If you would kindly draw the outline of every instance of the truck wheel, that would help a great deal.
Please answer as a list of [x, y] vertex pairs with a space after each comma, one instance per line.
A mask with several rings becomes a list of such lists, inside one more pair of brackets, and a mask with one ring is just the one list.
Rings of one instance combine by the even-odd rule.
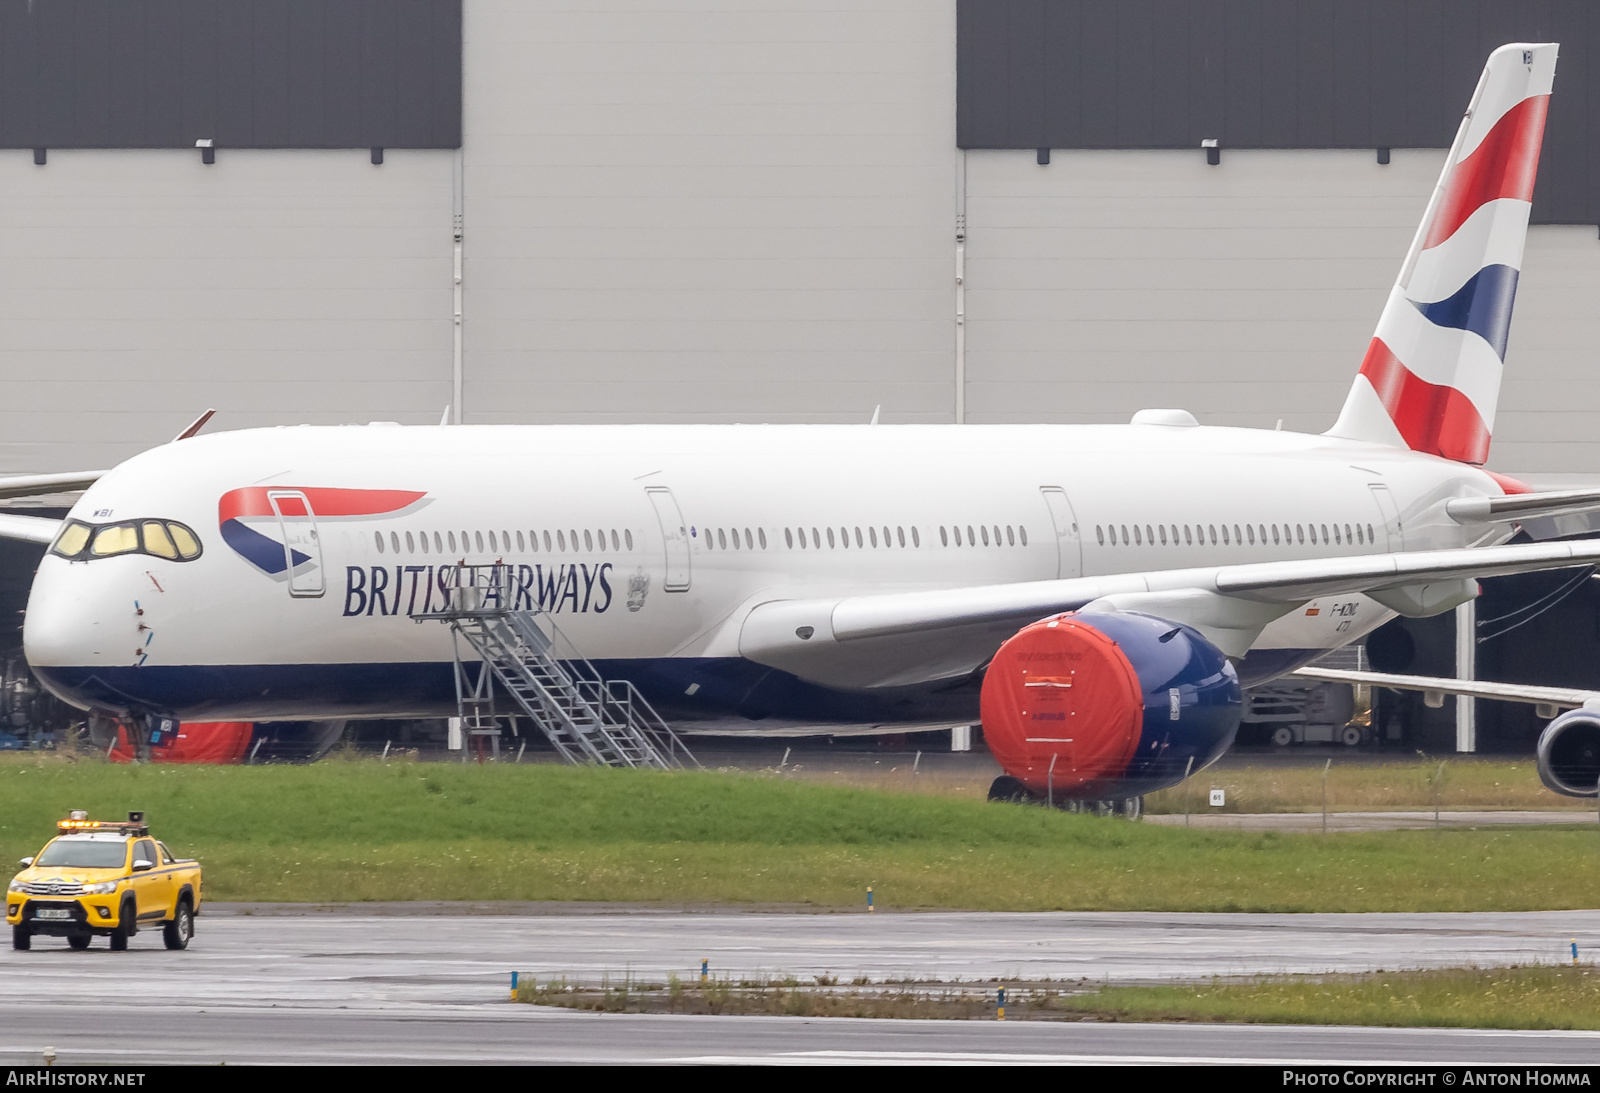
[[19, 925], [13, 927], [13, 949], [26, 952], [31, 946], [31, 931], [26, 927]]
[[68, 940], [69, 948], [75, 951], [83, 951], [90, 947], [91, 939], [91, 935], [82, 934], [80, 935], [69, 935]]
[[111, 934], [109, 940], [110, 950], [115, 952], [126, 951], [129, 939], [136, 928], [135, 923], [135, 915], [131, 904], [124, 903], [121, 909], [118, 926]]
[[163, 926], [163, 938], [165, 946], [168, 950], [181, 950], [186, 948], [193, 934], [193, 925], [192, 914], [188, 900], [180, 900], [172, 920]]

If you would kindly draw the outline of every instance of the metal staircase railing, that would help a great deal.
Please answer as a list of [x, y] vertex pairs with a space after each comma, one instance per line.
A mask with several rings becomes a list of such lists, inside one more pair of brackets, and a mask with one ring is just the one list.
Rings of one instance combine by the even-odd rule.
[[[546, 611], [511, 609], [516, 600], [509, 565], [456, 566], [446, 579], [447, 601], [445, 609], [413, 617], [448, 622], [454, 635], [457, 701], [464, 729], [472, 736], [500, 736], [493, 684], [497, 682], [567, 762], [664, 769], [699, 765], [682, 741], [629, 680], [606, 680], [590, 661], [576, 652]], [[464, 641], [481, 665], [475, 675], [467, 670], [460, 643]], [[558, 639], [573, 655], [558, 656], [554, 647]]]

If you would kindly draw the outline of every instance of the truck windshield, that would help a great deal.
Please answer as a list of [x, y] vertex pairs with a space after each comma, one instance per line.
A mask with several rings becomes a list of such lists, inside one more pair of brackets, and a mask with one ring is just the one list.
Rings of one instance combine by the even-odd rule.
[[79, 840], [58, 839], [47, 846], [32, 865], [36, 867], [84, 868], [120, 868], [125, 864], [126, 848], [124, 843]]

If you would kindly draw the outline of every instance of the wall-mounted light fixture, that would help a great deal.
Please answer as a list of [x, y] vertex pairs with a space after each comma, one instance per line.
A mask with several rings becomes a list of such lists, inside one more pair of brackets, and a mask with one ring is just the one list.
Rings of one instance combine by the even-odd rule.
[[1201, 141], [1201, 146], [1205, 151], [1208, 165], [1215, 166], [1220, 164], [1220, 147], [1218, 138], [1206, 138]]
[[207, 165], [215, 164], [215, 153], [214, 140], [211, 138], [196, 139], [195, 147], [201, 150], [202, 162]]

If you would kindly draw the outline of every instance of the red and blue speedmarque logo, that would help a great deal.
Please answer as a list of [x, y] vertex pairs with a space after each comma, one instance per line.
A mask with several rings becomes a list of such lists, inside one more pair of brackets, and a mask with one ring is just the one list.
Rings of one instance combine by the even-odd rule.
[[322, 563], [316, 524], [318, 519], [379, 516], [398, 513], [426, 497], [422, 491], [355, 489], [324, 487], [257, 486], [231, 490], [219, 499], [219, 530], [225, 543], [249, 563], [268, 575], [292, 574], [307, 563]]

